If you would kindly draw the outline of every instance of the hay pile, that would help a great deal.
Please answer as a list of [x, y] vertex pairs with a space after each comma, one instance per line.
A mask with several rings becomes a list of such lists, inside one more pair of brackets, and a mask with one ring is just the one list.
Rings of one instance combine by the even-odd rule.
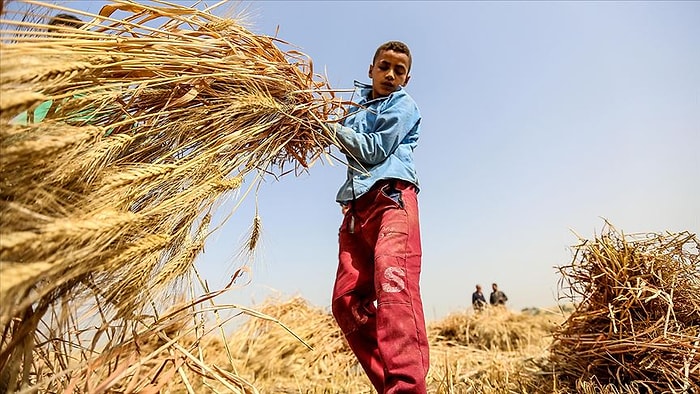
[[[119, 357], [105, 357], [134, 335], [158, 331], [159, 315], [184, 288], [192, 301], [199, 291], [207, 291], [194, 275], [194, 263], [211, 231], [211, 219], [221, 199], [239, 197], [258, 186], [263, 176], [302, 171], [322, 154], [329, 143], [317, 133], [322, 121], [341, 107], [323, 78], [313, 73], [310, 59], [295, 50], [282, 51], [283, 41], [251, 33], [238, 20], [215, 16], [211, 9], [201, 10], [158, 1], [145, 2], [115, 1], [95, 15], [36, 1], [3, 2], [0, 37], [0, 150], [0, 290], [1, 308], [0, 386], [11, 390], [17, 385], [58, 391], [72, 380], [101, 379], [119, 369]], [[60, 12], [73, 13], [88, 23], [80, 29], [47, 30], [49, 17]], [[17, 121], [17, 116], [47, 102], [52, 106], [43, 122], [24, 124]], [[139, 380], [127, 384], [134, 372], [116, 376], [110, 385], [139, 390]], [[254, 251], [261, 221], [256, 216], [247, 249]], [[96, 354], [103, 354], [100, 364], [90, 365]], [[50, 374], [50, 383], [40, 381]]]
[[[551, 342], [551, 333], [556, 323], [564, 319], [563, 315], [556, 313], [544, 313], [537, 316], [515, 313], [504, 308], [496, 308], [488, 314], [479, 315], [464, 313], [455, 313], [442, 320], [429, 324], [428, 331], [431, 353], [431, 366], [428, 378], [429, 393], [464, 393], [543, 392], [556, 393], [553, 375], [547, 368], [547, 347]], [[255, 309], [275, 319], [250, 319], [229, 337], [227, 345], [241, 377], [263, 392], [286, 393], [370, 393], [373, 389], [328, 311], [312, 306], [299, 297], [287, 300], [271, 299]], [[529, 337], [528, 343], [519, 342], [519, 348], [508, 350], [487, 346], [487, 341], [474, 340], [469, 345], [462, 343], [460, 335], [454, 336], [448, 333], [461, 333], [478, 328], [478, 332], [493, 339], [505, 332], [525, 331], [519, 337]], [[223, 358], [211, 361], [218, 366], [229, 361]], [[281, 327], [279, 320], [287, 326]]]
[[688, 232], [660, 234], [624, 235], [608, 225], [600, 236], [591, 241], [584, 241], [578, 246], [572, 264], [560, 268], [570, 299], [581, 302], [554, 336], [555, 340], [551, 348], [552, 359], [562, 380], [573, 386], [576, 380], [597, 382], [601, 384], [635, 388], [651, 392], [700, 392], [700, 262], [697, 236]]
[[[654, 392], [672, 392], [671, 390], [629, 382], [598, 381], [585, 374], [575, 375], [561, 357], [563, 351], [560, 343], [552, 347], [553, 336], [560, 338], [562, 330], [575, 316], [557, 310], [547, 311], [537, 314], [513, 312], [504, 308], [492, 308], [482, 313], [457, 312], [429, 325], [428, 332], [431, 351], [431, 366], [427, 381], [429, 394], [464, 393], [498, 394], [502, 393], [543, 394], [636, 394]], [[372, 393], [371, 386], [343, 339], [342, 335], [327, 311], [311, 306], [300, 297], [287, 300], [271, 299], [257, 309], [273, 317], [266, 320], [251, 319], [229, 338], [228, 346], [235, 368], [243, 379], [263, 392], [296, 393]], [[210, 344], [208, 351], [213, 358], [218, 354], [210, 348], [218, 348], [219, 359], [213, 359], [212, 364], [220, 365], [229, 361], [220, 354], [225, 345], [220, 342]], [[515, 336], [522, 339], [510, 342], [510, 349], [498, 348], [510, 341], [505, 338]], [[580, 355], [572, 352], [568, 357], [575, 359]], [[286, 329], [280, 325], [280, 321], [287, 325]], [[597, 364], [596, 358], [587, 359]]]

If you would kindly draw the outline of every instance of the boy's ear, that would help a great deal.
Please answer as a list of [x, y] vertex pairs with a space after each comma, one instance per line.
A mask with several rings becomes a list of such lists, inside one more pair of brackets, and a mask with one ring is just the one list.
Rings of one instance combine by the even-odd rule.
[[411, 74], [407, 75], [405, 80], [403, 84], [401, 85], [404, 87], [408, 84], [411, 77], [410, 75]]
[[369, 66], [368, 75], [371, 80], [372, 78], [372, 76], [373, 64], [370, 64]]

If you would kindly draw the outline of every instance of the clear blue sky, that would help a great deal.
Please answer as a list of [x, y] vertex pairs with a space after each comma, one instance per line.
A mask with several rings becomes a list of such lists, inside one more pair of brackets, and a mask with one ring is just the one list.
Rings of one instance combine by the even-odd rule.
[[[424, 255], [422, 287], [427, 319], [434, 320], [467, 308], [476, 282], [488, 289], [494, 280], [509, 295], [511, 309], [555, 306], [559, 276], [554, 267], [570, 263], [577, 233], [588, 239], [601, 232], [604, 217], [625, 233], [700, 230], [700, 2], [437, 2], [321, 2], [273, 1], [240, 3], [234, 10], [247, 9], [249, 28], [259, 34], [276, 34], [309, 55], [335, 88], [350, 88], [354, 79], [368, 82], [367, 71], [375, 47], [388, 40], [404, 40], [415, 56], [408, 89], [423, 113], [423, 128], [416, 160], [421, 183], [420, 204]], [[301, 295], [315, 305], [328, 308], [337, 260], [337, 231], [342, 216], [333, 198], [346, 173], [341, 163], [315, 165], [307, 174], [266, 181], [257, 197], [264, 230], [250, 286], [229, 294], [230, 301], [246, 305], [264, 300], [269, 294]], [[232, 259], [245, 240], [245, 231], [252, 221], [254, 197], [248, 196], [243, 205], [209, 241], [198, 263], [214, 289], [224, 284], [234, 269]], [[61, 2], [95, 12], [104, 1]], [[221, 214], [227, 214], [234, 201], [222, 206]]]

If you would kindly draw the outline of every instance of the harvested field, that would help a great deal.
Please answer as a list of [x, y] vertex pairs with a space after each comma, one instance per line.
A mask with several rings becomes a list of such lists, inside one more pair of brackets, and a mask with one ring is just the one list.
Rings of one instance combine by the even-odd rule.
[[[518, 312], [499, 307], [491, 307], [478, 314], [471, 310], [454, 313], [428, 327], [431, 350], [431, 368], [428, 378], [430, 393], [605, 393], [609, 394], [666, 393], [695, 393], [700, 383], [700, 366], [697, 309], [692, 306], [700, 293], [696, 287], [700, 278], [697, 237], [691, 233], [624, 235], [607, 226], [602, 235], [593, 240], [584, 240], [575, 247], [574, 259], [570, 265], [561, 267], [562, 281], [570, 285], [561, 289], [574, 301], [548, 310], [531, 308]], [[260, 392], [301, 393], [372, 393], [371, 385], [352, 355], [328, 311], [311, 305], [301, 297], [287, 300], [271, 299], [255, 308], [268, 318], [252, 318], [224, 340], [212, 340], [206, 347], [213, 365], [228, 365]], [[613, 319], [608, 311], [596, 313], [599, 297], [610, 297], [605, 302], [613, 309], [618, 301], [628, 308], [624, 320]], [[624, 285], [643, 283], [637, 276], [647, 278], [646, 287]], [[212, 352], [211, 347], [229, 349], [230, 353]], [[568, 292], [578, 288], [580, 298]], [[605, 282], [615, 277], [616, 285]], [[634, 294], [653, 295], [640, 298]]]
[[[546, 347], [551, 341], [551, 331], [566, 318], [563, 313], [556, 311], [542, 311], [538, 315], [518, 313], [501, 308], [488, 308], [483, 313], [475, 314], [471, 311], [456, 313], [429, 326], [429, 337], [431, 349], [431, 370], [429, 374], [429, 393], [475, 393], [534, 392], [543, 382], [552, 387], [552, 377], [542, 376], [542, 365], [547, 363]], [[252, 319], [228, 339], [235, 358], [238, 371], [263, 392], [304, 393], [372, 393], [373, 389], [361, 368], [354, 358], [328, 311], [313, 307], [300, 297], [289, 300], [270, 300], [258, 309], [263, 312], [284, 321], [312, 350], [271, 321]], [[510, 350], [497, 347], [509, 343]]]

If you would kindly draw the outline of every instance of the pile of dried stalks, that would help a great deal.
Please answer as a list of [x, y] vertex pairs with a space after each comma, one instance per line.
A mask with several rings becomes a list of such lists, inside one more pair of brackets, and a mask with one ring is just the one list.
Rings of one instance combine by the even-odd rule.
[[[85, 390], [110, 375], [110, 387], [121, 387], [124, 392], [138, 391], [143, 377], [131, 379], [135, 372], [114, 375], [128, 359], [115, 350], [132, 340], [131, 333], [158, 332], [159, 317], [144, 323], [144, 307], [170, 305], [172, 296], [196, 281], [193, 264], [210, 232], [209, 223], [221, 197], [233, 197], [246, 179], [254, 189], [263, 175], [303, 170], [329, 146], [317, 133], [320, 123], [341, 106], [323, 78], [313, 73], [310, 60], [298, 51], [278, 49], [283, 43], [270, 37], [253, 34], [236, 20], [215, 16], [210, 9], [202, 10], [156, 1], [140, 4], [129, 1], [115, 1], [94, 15], [38, 1], [3, 2], [0, 38], [0, 150], [0, 277], [0, 331], [0, 387], [36, 387], [43, 391], [59, 390], [70, 382], [82, 382]], [[81, 28], [48, 31], [47, 20], [61, 11], [76, 14], [88, 23]], [[52, 108], [43, 122], [24, 125], [13, 121], [17, 115], [50, 100]], [[248, 248], [255, 249], [259, 222], [256, 218]], [[95, 354], [102, 354], [99, 364], [94, 364]], [[184, 310], [199, 304], [193, 300]]]
[[[498, 394], [502, 393], [543, 394], [636, 394], [660, 391], [646, 389], [638, 384], [611, 382], [600, 382], [581, 376], [571, 375], [565, 364], [556, 364], [550, 357], [551, 336], [567, 318], [568, 313], [554, 310], [538, 314], [518, 313], [501, 307], [479, 314], [458, 312], [429, 325], [429, 339], [431, 351], [431, 366], [428, 378], [428, 392], [432, 394], [463, 393]], [[257, 309], [273, 317], [266, 320], [251, 319], [230, 337], [228, 344], [211, 342], [207, 350], [213, 364], [222, 365], [231, 361], [244, 379], [263, 392], [298, 393], [371, 393], [372, 389], [327, 311], [311, 306], [303, 299], [294, 298], [289, 300], [269, 300]], [[518, 348], [506, 349], [498, 348], [491, 340], [517, 331], [527, 331], [518, 336], [529, 339], [518, 341]], [[487, 340], [480, 340], [476, 333], [491, 332]], [[296, 337], [279, 325], [274, 319], [284, 322]], [[231, 357], [224, 357], [220, 350], [227, 347]], [[501, 339], [496, 343], [506, 343]]]
[[[440, 321], [431, 323], [428, 330], [431, 353], [431, 366], [428, 378], [428, 393], [451, 393], [556, 392], [552, 371], [541, 369], [548, 364], [546, 347], [551, 343], [551, 333], [556, 323], [565, 319], [559, 312], [545, 313], [537, 316], [515, 313], [504, 308], [495, 308], [487, 314], [455, 313]], [[328, 311], [311, 306], [300, 297], [287, 300], [271, 299], [255, 309], [285, 323], [296, 337], [272, 320], [251, 319], [229, 337], [228, 346], [239, 374], [262, 392], [289, 393], [371, 393], [373, 389]], [[483, 325], [479, 332], [493, 330], [510, 332], [526, 331], [519, 336], [529, 338], [528, 343], [519, 343], [520, 348], [508, 350], [487, 347], [477, 340], [469, 344], [462, 343], [460, 339], [444, 333], [461, 333], [473, 330]], [[212, 361], [216, 364], [223, 364], [225, 360]]]
[[591, 241], [585, 240], [577, 246], [573, 263], [560, 269], [571, 299], [580, 302], [577, 308], [555, 334], [555, 341], [551, 347], [552, 359], [564, 381], [587, 380], [620, 386], [636, 387], [648, 392], [700, 392], [700, 265], [697, 235], [686, 232], [677, 233], [629, 235], [620, 233], [608, 225], [600, 236]]

